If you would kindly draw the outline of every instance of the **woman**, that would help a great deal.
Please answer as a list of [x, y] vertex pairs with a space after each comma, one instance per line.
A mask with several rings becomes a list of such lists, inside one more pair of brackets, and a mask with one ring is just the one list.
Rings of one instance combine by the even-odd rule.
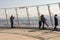
[[58, 22], [57, 13], [54, 17], [54, 21], [55, 25], [54, 30], [57, 30]]

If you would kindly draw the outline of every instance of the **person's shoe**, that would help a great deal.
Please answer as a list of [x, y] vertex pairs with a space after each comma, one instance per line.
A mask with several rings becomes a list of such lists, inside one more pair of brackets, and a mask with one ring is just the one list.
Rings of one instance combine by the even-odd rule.
[[56, 28], [55, 30], [57, 31], [59, 29]]
[[57, 31], [57, 28], [56, 28], [51, 31]]
[[49, 27], [49, 25], [46, 26]]
[[47, 28], [43, 27], [43, 30]]
[[10, 28], [14, 28], [16, 27], [12, 27]]
[[40, 27], [39, 30], [41, 29]]
[[41, 29], [41, 27], [38, 28]]

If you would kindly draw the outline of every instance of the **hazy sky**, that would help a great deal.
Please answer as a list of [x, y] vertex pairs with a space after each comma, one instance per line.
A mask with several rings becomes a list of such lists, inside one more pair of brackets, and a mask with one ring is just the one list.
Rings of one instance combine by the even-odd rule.
[[[27, 6], [40, 5], [54, 3], [58, 3], [59, 2], [60, 4], [60, 0], [0, 0], [0, 8], [6, 8], [16, 7]], [[14, 8], [10, 9], [6, 9], [6, 13], [5, 15], [5, 10], [4, 9], [0, 9], [0, 20], [3, 19], [7, 20], [6, 19], [6, 15], [7, 13], [7, 17], [9, 20], [11, 15], [12, 15], [16, 18], [17, 18], [16, 11]], [[51, 18], [55, 19], [53, 18], [55, 14], [58, 14], [59, 16], [58, 20], [60, 20], [60, 12], [59, 5], [57, 4], [53, 4], [55, 5], [50, 5], [50, 8], [51, 14], [53, 17]], [[35, 7], [29, 7], [28, 9], [29, 17], [33, 19], [32, 20], [38, 19], [38, 17], [37, 8]], [[45, 6], [39, 6], [39, 11], [42, 16], [42, 14], [47, 18], [45, 19], [50, 20], [48, 9], [47, 5]], [[19, 18], [24, 18], [25, 21], [27, 19], [28, 20], [26, 9], [27, 8], [20, 9], [18, 8], [17, 12], [19, 20], [22, 20]], [[1, 22], [0, 23], [6, 23], [5, 22], [5, 21]], [[22, 24], [24, 22], [23, 20]], [[33, 20], [32, 23], [34, 22]], [[34, 17], [36, 18], [33, 18]], [[20, 22], [21, 24], [21, 21]], [[17, 25], [17, 22], [16, 23]], [[4, 25], [5, 25], [6, 24], [4, 24]], [[0, 26], [1, 26], [1, 25], [0, 24]]]
[[[0, 0], [0, 8], [4, 8], [17, 7], [26, 6], [39, 5], [45, 4], [56, 3], [60, 2], [60, 0]], [[58, 5], [51, 5], [50, 7], [52, 15], [53, 14], [58, 14], [59, 16], [60, 12], [59, 7]], [[48, 14], [49, 15], [48, 11], [47, 6], [41, 6], [39, 9], [41, 14], [47, 15]], [[38, 16], [37, 13], [36, 7], [35, 9], [34, 7], [32, 8], [27, 9], [29, 10], [29, 16], [32, 16], [30, 17], [34, 16]], [[26, 10], [24, 9], [19, 10], [21, 9], [18, 10], [19, 17], [27, 17], [26, 12]], [[7, 14], [10, 18], [10, 14], [11, 16], [12, 14], [16, 16], [16, 15], [14, 8], [13, 10], [9, 9], [11, 10], [7, 10]], [[5, 13], [3, 12], [4, 10], [1, 11], [0, 9], [0, 16], [1, 14], [0, 18], [3, 18], [1, 17], [5, 18], [6, 17], [2, 15], [6, 15], [2, 13]]]
[[33, 5], [38, 5], [42, 4], [55, 3], [60, 2], [60, 0], [0, 0], [0, 8], [11, 7], [18, 7], [23, 6], [27, 6], [30, 5], [28, 6]]

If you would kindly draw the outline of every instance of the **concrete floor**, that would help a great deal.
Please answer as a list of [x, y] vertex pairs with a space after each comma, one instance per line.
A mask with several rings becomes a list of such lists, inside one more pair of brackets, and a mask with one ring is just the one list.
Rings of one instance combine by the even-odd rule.
[[56, 31], [46, 30], [32, 29], [25, 29], [13, 28], [14, 29], [8, 28], [0, 28], [0, 40], [60, 40], [60, 31]]

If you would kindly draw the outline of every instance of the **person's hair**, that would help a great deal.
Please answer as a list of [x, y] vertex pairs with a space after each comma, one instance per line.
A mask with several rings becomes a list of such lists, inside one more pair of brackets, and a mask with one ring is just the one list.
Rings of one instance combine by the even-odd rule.
[[42, 18], [44, 15], [41, 15]]
[[57, 16], [57, 14], [54, 15]]

